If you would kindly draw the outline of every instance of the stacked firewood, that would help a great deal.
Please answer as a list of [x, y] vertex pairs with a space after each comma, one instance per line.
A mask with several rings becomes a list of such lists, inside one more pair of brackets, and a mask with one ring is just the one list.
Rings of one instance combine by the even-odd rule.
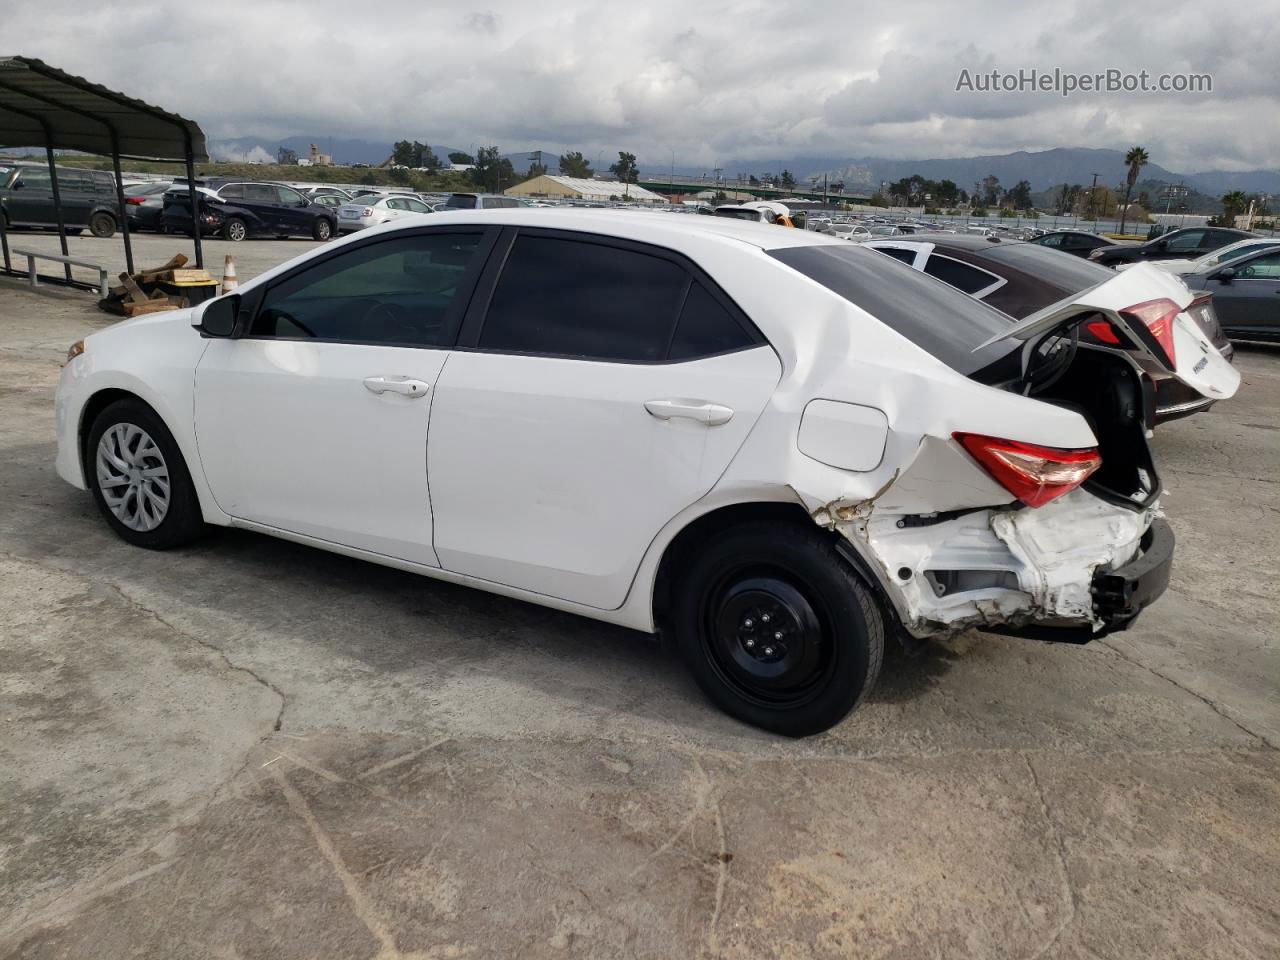
[[189, 299], [182, 291], [174, 292], [174, 285], [216, 284], [215, 278], [204, 269], [184, 269], [188, 257], [178, 254], [158, 268], [138, 270], [131, 274], [123, 271], [119, 276], [120, 284], [110, 288], [108, 297], [97, 302], [100, 309], [118, 315], [129, 316], [182, 308], [190, 305]]

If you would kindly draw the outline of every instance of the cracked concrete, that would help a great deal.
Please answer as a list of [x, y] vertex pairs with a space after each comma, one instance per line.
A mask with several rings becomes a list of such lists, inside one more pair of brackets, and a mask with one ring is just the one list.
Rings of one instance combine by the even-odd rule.
[[[194, 547], [165, 555], [133, 550], [111, 536], [87, 497], [53, 476], [51, 392], [65, 345], [106, 322], [76, 293], [33, 293], [0, 282], [0, 774], [0, 958], [647, 957], [1267, 958], [1280, 954], [1280, 915], [1272, 903], [1280, 874], [1280, 715], [1277, 697], [1276, 485], [1280, 438], [1269, 423], [1280, 399], [1280, 349], [1242, 348], [1243, 388], [1234, 401], [1162, 430], [1155, 443], [1180, 548], [1171, 592], [1130, 631], [1080, 649], [969, 634], [913, 660], [891, 651], [878, 688], [856, 715], [824, 737], [783, 742], [735, 724], [705, 704], [674, 658], [630, 632], [239, 532], [217, 532]], [[263, 266], [302, 247], [262, 242], [249, 248]], [[147, 237], [148, 259], [166, 260], [172, 245]]]

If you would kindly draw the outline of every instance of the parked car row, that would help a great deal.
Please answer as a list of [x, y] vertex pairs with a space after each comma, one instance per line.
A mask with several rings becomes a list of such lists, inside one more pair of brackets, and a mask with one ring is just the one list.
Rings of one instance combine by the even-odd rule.
[[835, 236], [725, 218], [572, 210], [491, 210], [481, 209], [407, 218], [341, 239], [259, 275], [236, 292], [193, 307], [118, 323], [72, 346], [56, 395], [58, 475], [91, 493], [107, 524], [128, 543], [158, 550], [191, 541], [208, 524], [241, 527], [646, 631], [668, 632], [706, 696], [737, 719], [788, 735], [812, 734], [836, 723], [869, 694], [891, 641], [909, 646], [971, 628], [1080, 643], [1129, 626], [1168, 587], [1175, 542], [1160, 511], [1161, 479], [1147, 440], [1155, 415], [1153, 375], [1174, 380], [1208, 401], [1232, 397], [1241, 379], [1207, 334], [1195, 291], [1149, 262], [1119, 273], [1030, 244], [951, 235], [850, 243]]

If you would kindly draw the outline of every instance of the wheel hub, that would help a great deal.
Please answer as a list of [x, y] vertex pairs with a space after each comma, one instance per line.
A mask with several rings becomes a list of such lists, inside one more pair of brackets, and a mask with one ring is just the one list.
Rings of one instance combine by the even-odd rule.
[[751, 695], [774, 701], [787, 700], [803, 695], [805, 689], [820, 673], [830, 650], [815, 610], [803, 593], [782, 577], [760, 576], [737, 581], [724, 590], [713, 616], [711, 639], [719, 665], [726, 677]]

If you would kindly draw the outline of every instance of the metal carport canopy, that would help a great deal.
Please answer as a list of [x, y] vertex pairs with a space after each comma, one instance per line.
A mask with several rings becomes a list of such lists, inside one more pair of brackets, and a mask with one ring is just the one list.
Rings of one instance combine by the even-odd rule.
[[[122, 231], [128, 272], [133, 273], [134, 266], [120, 165], [121, 157], [185, 163], [188, 183], [194, 183], [194, 162], [208, 162], [205, 136], [195, 122], [58, 69], [32, 57], [0, 57], [0, 146], [44, 146], [49, 169], [62, 256], [69, 254], [53, 151], [60, 148], [113, 157], [119, 222]], [[193, 191], [191, 210], [193, 243], [197, 266], [203, 267], [198, 203]], [[3, 248], [4, 273], [12, 273], [7, 237], [0, 220], [0, 244]], [[64, 268], [67, 283], [73, 282], [69, 263]]]
[[11, 146], [47, 146], [57, 149], [75, 150], [106, 156], [179, 162], [208, 162], [206, 138], [197, 123], [63, 71], [32, 57], [0, 57], [0, 144]]

